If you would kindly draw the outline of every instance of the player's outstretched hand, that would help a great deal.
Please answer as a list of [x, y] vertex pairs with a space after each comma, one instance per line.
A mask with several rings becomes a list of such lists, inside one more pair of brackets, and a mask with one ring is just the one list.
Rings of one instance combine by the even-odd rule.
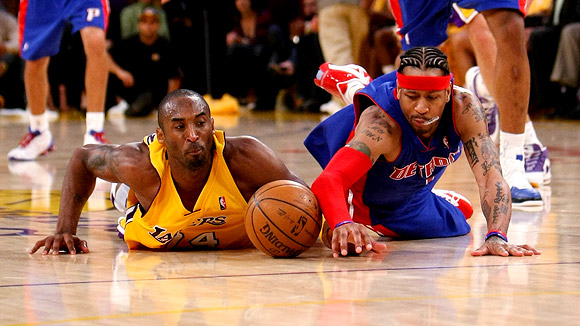
[[540, 251], [526, 244], [524, 245], [516, 245], [510, 244], [503, 240], [498, 237], [490, 237], [481, 247], [471, 252], [471, 256], [475, 256], [494, 255], [507, 257], [510, 256], [519, 256], [517, 257], [526, 256], [539, 255], [542, 253]]
[[33, 255], [36, 251], [42, 247], [44, 247], [42, 254], [45, 255], [51, 253], [54, 255], [59, 255], [60, 250], [67, 251], [71, 254], [76, 254], [77, 252], [84, 253], [89, 253], [87, 241], [81, 239], [76, 236], [71, 234], [66, 233], [64, 234], [56, 234], [52, 236], [47, 237], [44, 239], [37, 241], [33, 248], [28, 252]]
[[[339, 255], [346, 256], [349, 254], [359, 254], [366, 250], [380, 252], [386, 249], [386, 244], [376, 242], [368, 233], [367, 227], [361, 224], [352, 222], [354, 223], [347, 223], [337, 227], [333, 231], [331, 245], [333, 255], [336, 259]], [[349, 251], [349, 247], [351, 247], [350, 253]]]

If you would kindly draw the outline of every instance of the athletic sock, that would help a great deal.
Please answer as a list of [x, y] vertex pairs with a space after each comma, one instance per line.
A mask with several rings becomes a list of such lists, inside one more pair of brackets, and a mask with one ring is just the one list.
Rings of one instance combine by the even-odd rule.
[[89, 132], [92, 130], [96, 132], [102, 132], [104, 129], [105, 112], [87, 112], [86, 115], [86, 131]]
[[49, 127], [47, 112], [46, 111], [41, 114], [37, 115], [33, 115], [32, 113], [29, 113], [30, 129], [32, 132], [39, 131], [41, 132], [47, 130]]

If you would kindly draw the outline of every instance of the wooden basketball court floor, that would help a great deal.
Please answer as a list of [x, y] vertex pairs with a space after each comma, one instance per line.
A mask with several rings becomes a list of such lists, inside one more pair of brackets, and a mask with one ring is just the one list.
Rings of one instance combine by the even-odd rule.
[[[107, 189], [96, 189], [81, 217], [78, 234], [89, 242], [90, 254], [47, 256], [26, 253], [35, 242], [54, 231], [61, 185], [69, 157], [82, 140], [84, 119], [64, 116], [51, 124], [57, 147], [56, 151], [34, 162], [7, 162], [7, 151], [16, 145], [26, 128], [26, 121], [12, 117], [0, 117], [0, 311], [0, 324], [7, 325], [406, 325], [580, 325], [580, 129], [580, 124], [570, 121], [539, 121], [534, 124], [540, 137], [549, 148], [552, 161], [552, 184], [541, 189], [545, 200], [542, 212], [514, 211], [508, 235], [511, 242], [536, 246], [543, 254], [531, 257], [470, 257], [470, 251], [482, 244], [486, 229], [475, 185], [464, 156], [450, 168], [436, 187], [458, 191], [472, 200], [476, 210], [470, 221], [472, 232], [468, 235], [454, 238], [407, 241], [384, 240], [389, 248], [383, 253], [366, 253], [361, 256], [335, 259], [320, 241], [296, 259], [273, 259], [254, 249], [227, 251], [176, 252], [128, 251], [115, 230], [118, 213], [111, 209]], [[237, 116], [216, 116], [216, 126], [231, 135], [252, 134], [274, 149], [290, 168], [310, 184], [321, 170], [302, 145], [303, 139], [322, 117], [316, 114], [302, 115], [283, 112], [261, 113], [243, 111]], [[152, 118], [128, 120], [117, 118], [106, 121], [107, 136], [114, 143], [137, 141], [155, 129], [156, 120]]]

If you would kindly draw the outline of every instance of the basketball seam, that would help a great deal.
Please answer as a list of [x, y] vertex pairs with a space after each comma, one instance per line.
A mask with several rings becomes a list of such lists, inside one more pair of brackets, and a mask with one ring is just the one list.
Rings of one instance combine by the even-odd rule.
[[[257, 233], [254, 222], [254, 220], [253, 218], [249, 219], [251, 220], [252, 227], [251, 229], [254, 234], [254, 238], [258, 241], [260, 245], [266, 252], [273, 257], [275, 257], [264, 245]], [[255, 210], [258, 205], [258, 204], [254, 196], [252, 196], [252, 198], [254, 205], [253, 205], [251, 214], [253, 217], [253, 210]]]
[[[308, 249], [310, 247], [298, 242], [288, 235], [273, 222], [270, 218], [262, 209], [259, 202], [256, 202], [256, 206], [262, 213], [267, 220], [286, 237], [295, 243], [299, 245]], [[263, 198], [259, 201], [263, 201], [265, 199], [270, 199], [276, 201], [285, 203], [290, 205], [290, 203], [285, 201], [274, 198], [268, 197], [264, 198]], [[297, 208], [301, 211], [302, 211], [306, 214], [311, 218], [310, 214], [309, 214], [300, 208], [293, 206], [293, 207]]]

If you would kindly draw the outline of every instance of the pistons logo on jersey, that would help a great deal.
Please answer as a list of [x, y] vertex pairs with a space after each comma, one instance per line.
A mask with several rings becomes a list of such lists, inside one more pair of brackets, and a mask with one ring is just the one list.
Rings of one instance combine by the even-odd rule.
[[87, 8], [87, 16], [86, 21], [89, 22], [93, 21], [93, 19], [100, 16], [101, 14], [101, 9], [99, 8]]
[[227, 208], [226, 200], [224, 196], [220, 196], [219, 199], [220, 210], [226, 210]]

